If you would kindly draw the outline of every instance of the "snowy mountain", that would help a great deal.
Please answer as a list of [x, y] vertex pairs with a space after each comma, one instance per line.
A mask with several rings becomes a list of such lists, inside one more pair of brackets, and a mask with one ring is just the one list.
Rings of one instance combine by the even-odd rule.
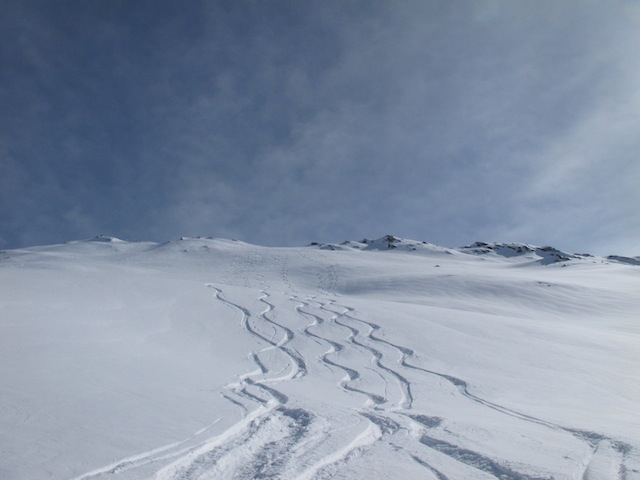
[[0, 479], [387, 479], [640, 479], [640, 259], [613, 256], [604, 258], [523, 244], [483, 243], [452, 249], [390, 235], [377, 239], [289, 248], [261, 247], [234, 240], [189, 237], [167, 243], [129, 242], [110, 237], [0, 252]]

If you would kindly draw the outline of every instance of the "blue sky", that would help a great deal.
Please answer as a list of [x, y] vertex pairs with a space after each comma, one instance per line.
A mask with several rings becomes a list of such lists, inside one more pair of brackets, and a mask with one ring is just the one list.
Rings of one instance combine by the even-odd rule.
[[230, 237], [265, 245], [294, 245], [392, 234], [457, 247], [475, 241], [523, 241], [582, 253], [640, 255], [640, 55], [640, 4], [636, 2], [554, 1], [258, 1], [4, 1], [0, 7], [0, 249], [54, 243], [106, 234], [126, 239], [163, 241], [183, 236]]

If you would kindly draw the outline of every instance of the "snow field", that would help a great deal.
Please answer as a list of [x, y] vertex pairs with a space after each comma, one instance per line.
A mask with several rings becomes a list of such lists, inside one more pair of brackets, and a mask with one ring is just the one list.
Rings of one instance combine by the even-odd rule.
[[386, 251], [387, 240], [343, 246], [269, 249], [229, 240], [185, 239], [165, 244], [92, 241], [6, 252], [0, 264], [0, 381], [0, 478], [133, 479], [374, 478], [640, 479], [640, 422], [636, 413], [640, 398], [640, 325], [640, 271], [633, 265], [592, 257], [550, 263], [549, 250], [523, 249], [522, 257], [501, 255], [454, 250], [397, 239], [396, 248]]

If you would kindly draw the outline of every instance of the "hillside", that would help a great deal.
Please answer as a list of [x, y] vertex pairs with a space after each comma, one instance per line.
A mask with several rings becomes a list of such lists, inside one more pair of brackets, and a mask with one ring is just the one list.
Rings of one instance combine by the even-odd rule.
[[262, 247], [233, 240], [191, 237], [165, 243], [129, 242], [110, 237], [0, 252], [0, 479], [336, 479], [626, 479], [640, 479], [640, 266], [640, 259], [613, 256], [604, 258], [530, 245], [480, 242], [456, 249], [391, 236], [293, 248]]

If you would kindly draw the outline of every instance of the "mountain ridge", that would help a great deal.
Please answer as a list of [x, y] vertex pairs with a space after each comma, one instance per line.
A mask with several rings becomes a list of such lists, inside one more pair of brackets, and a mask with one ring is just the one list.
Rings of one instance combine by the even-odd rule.
[[[561, 264], [565, 266], [573, 261], [598, 263], [611, 262], [632, 266], [640, 266], [640, 256], [630, 257], [618, 255], [598, 256], [587, 253], [568, 253], [550, 246], [540, 246], [519, 242], [487, 242], [477, 241], [469, 245], [453, 248], [445, 247], [424, 241], [413, 240], [389, 234], [375, 239], [364, 238], [358, 241], [348, 240], [338, 243], [311, 242], [307, 247], [333, 251], [349, 250], [372, 251], [389, 251], [435, 255], [452, 255], [463, 254], [476, 256], [482, 258], [502, 259], [507, 261], [545, 265]], [[147, 241], [130, 241], [111, 236], [99, 235], [91, 238], [66, 242], [61, 244], [44, 245], [0, 251], [0, 260], [9, 256], [11, 252], [25, 252], [53, 248], [62, 248], [66, 245], [103, 244], [117, 249], [129, 245], [137, 245], [141, 248], [146, 246], [153, 249], [168, 246], [179, 247], [201, 243], [200, 247], [207, 248], [213, 243], [221, 243], [227, 245], [253, 245], [240, 240], [215, 237], [185, 237], [160, 243]], [[259, 245], [254, 245], [265, 248], [302, 248], [300, 247], [270, 247]]]

